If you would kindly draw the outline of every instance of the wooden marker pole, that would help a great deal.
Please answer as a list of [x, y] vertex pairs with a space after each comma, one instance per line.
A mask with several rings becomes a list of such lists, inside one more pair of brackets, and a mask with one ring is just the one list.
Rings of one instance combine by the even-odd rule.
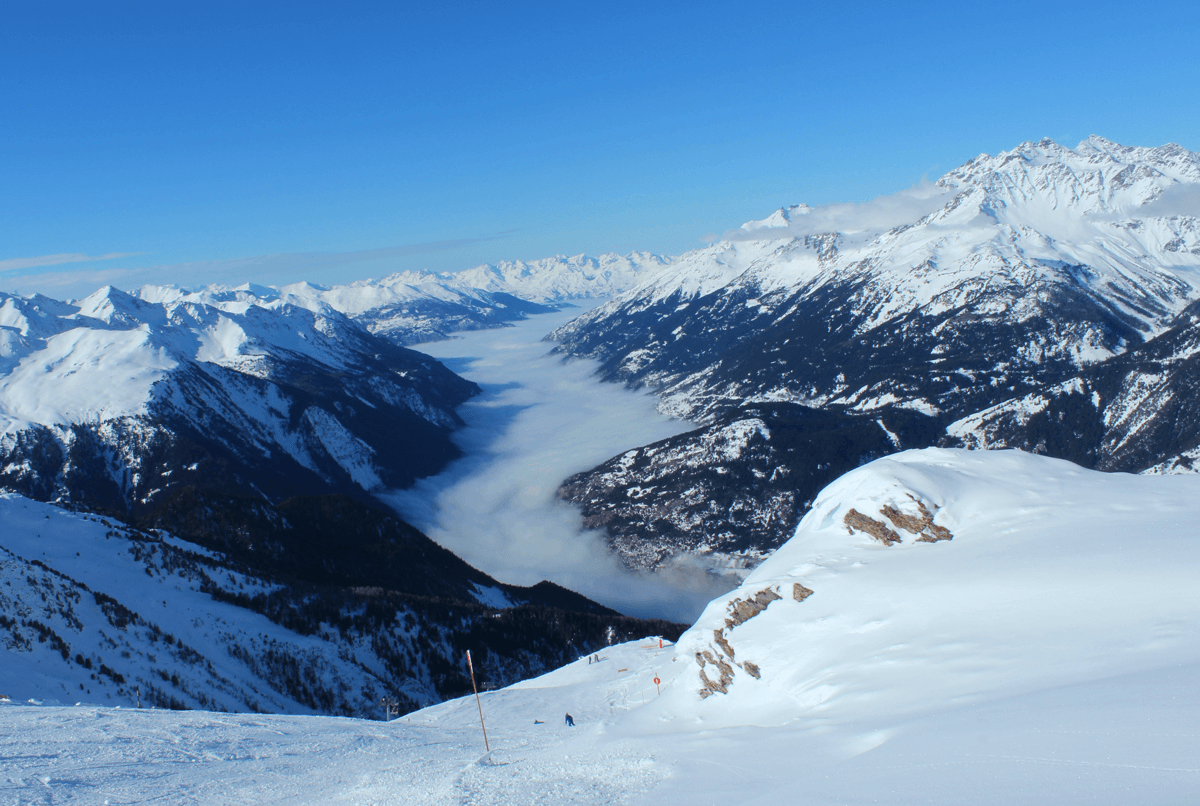
[[470, 652], [468, 649], [466, 653], [471, 678], [480, 718], [483, 735], [485, 742], [485, 749], [490, 753], [490, 745], [488, 741], [479, 694], [476, 684]]

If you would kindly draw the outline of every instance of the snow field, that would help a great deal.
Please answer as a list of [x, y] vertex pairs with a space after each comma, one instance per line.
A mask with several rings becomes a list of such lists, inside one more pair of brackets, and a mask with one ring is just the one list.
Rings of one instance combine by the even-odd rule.
[[[88, 803], [259, 804], [263, 803], [406, 804], [618, 803], [649, 789], [667, 773], [648, 747], [636, 740], [606, 739], [607, 720], [623, 706], [612, 694], [632, 690], [654, 697], [653, 675], [659, 666], [670, 667], [670, 644], [659, 650], [657, 639], [612, 647], [601, 653], [601, 662], [589, 664], [586, 658], [538, 679], [480, 696], [492, 751], [485, 750], [475, 698], [463, 697], [384, 724], [352, 719], [115, 709], [46, 707], [1, 703], [0, 761], [0, 803]], [[566, 728], [564, 715], [572, 713], [577, 727]]]

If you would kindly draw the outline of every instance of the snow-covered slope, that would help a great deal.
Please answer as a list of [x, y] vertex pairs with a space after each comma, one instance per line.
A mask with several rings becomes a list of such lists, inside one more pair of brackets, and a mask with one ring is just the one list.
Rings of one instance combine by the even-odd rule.
[[[340, 585], [333, 574], [320, 585], [298, 581], [295, 573], [266, 574], [164, 532], [133, 530], [95, 515], [78, 514], [10, 493], [0, 495], [0, 693], [19, 700], [123, 706], [149, 706], [251, 712], [374, 715], [381, 695], [392, 696], [404, 712], [460, 694], [470, 685], [459, 647], [466, 642], [474, 649], [477, 672], [488, 684], [502, 685], [539, 673], [604, 644], [605, 639], [663, 626], [624, 618], [546, 583], [529, 588], [504, 585], [473, 568], [418, 533], [382, 516], [373, 525], [370, 545], [356, 547], [352, 521], [319, 524], [320, 540], [339, 542], [345, 554], [365, 551], [380, 571], [374, 584]], [[320, 513], [283, 510], [293, 520], [320, 520]]]
[[1135, 476], [1088, 471], [1068, 462], [1019, 452], [927, 449], [900, 453], [849, 473], [825, 489], [790, 539], [727, 597], [713, 602], [679, 644], [687, 685], [672, 695], [681, 707], [698, 695], [705, 698], [691, 709], [709, 722], [775, 724], [800, 717], [834, 721], [881, 706], [897, 717], [939, 710], [948, 706], [1200, 661], [1200, 646], [1192, 639], [1200, 621], [1200, 594], [1194, 584], [1200, 565], [1200, 478]]
[[[585, 659], [516, 686], [438, 705], [385, 725], [342, 720], [3, 706], [0, 753], [11, 760], [7, 786], [16, 797], [51, 795], [86, 802], [184, 792], [212, 802], [440, 803], [833, 804], [1191, 803], [1200, 797], [1200, 698], [1193, 681], [1200, 668], [1200, 599], [1193, 582], [1200, 567], [1200, 481], [1192, 477], [1141, 477], [1085, 471], [1061, 461], [1017, 453], [930, 450], [905, 453], [862, 467], [829, 486], [787, 544], [732, 593], [715, 601], [676, 646], [643, 640], [600, 650], [598, 664]], [[480, 709], [487, 721], [489, 753], [479, 729]]]

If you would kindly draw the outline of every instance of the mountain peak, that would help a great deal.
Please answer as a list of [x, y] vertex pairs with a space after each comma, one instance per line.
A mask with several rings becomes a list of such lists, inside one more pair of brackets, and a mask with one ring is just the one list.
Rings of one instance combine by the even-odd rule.
[[148, 323], [153, 319], [164, 319], [164, 313], [160, 305], [145, 302], [135, 296], [110, 285], [101, 288], [78, 303], [78, 315], [101, 321], [109, 325], [132, 327]]

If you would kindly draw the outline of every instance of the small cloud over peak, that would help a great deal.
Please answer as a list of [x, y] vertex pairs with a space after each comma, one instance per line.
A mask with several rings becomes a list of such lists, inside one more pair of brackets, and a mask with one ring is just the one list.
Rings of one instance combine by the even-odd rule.
[[735, 241], [777, 239], [785, 239], [832, 232], [852, 233], [882, 231], [906, 224], [910, 224], [939, 209], [949, 201], [955, 192], [923, 179], [917, 186], [892, 194], [879, 196], [864, 202], [836, 203], [811, 207], [803, 204], [782, 208], [761, 221], [749, 222], [742, 227], [725, 233], [721, 239]]

